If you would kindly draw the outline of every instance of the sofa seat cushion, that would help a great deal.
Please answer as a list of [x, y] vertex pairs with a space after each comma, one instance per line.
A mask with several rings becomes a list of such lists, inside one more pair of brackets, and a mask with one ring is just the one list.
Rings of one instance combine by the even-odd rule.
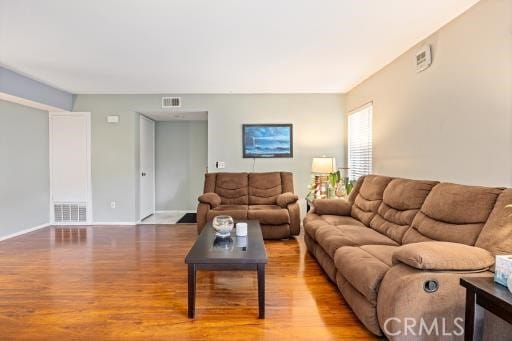
[[275, 225], [290, 224], [290, 219], [289, 214], [287, 209], [284, 209], [279, 206], [275, 205], [250, 205], [247, 214], [247, 218], [257, 220], [262, 224], [269, 225]]
[[395, 241], [369, 228], [365, 227], [350, 225], [341, 225], [337, 226], [327, 225], [319, 228], [316, 232], [316, 242], [333, 258], [337, 249], [343, 246], [379, 245], [399, 245]]
[[342, 247], [337, 250], [334, 257], [334, 262], [338, 272], [361, 294], [374, 306], [377, 304], [378, 291], [384, 276], [391, 267], [391, 258], [394, 251], [399, 246], [392, 246], [373, 245], [364, 247]]
[[323, 226], [334, 225], [345, 225], [364, 226], [361, 222], [349, 216], [325, 215], [319, 215], [315, 213], [309, 212], [304, 219], [304, 228], [306, 232], [312, 239], [316, 241], [316, 232], [319, 228]]
[[250, 208], [249, 207], [248, 205], [219, 205], [219, 206], [215, 208], [215, 210], [220, 211], [246, 211]]
[[228, 215], [236, 219], [247, 219], [248, 205], [221, 205], [213, 209], [208, 211], [207, 216], [207, 220], [211, 220], [215, 217], [221, 215]]
[[382, 245], [364, 245], [359, 248], [364, 250], [390, 267], [393, 266], [393, 256], [400, 246]]
[[349, 216], [326, 215], [322, 215], [321, 218], [328, 223], [328, 224], [337, 226], [338, 225], [351, 225], [364, 227], [364, 224], [357, 220]]
[[304, 219], [303, 222], [304, 229], [307, 234], [315, 241], [316, 241], [316, 232], [320, 227], [328, 225], [328, 224], [321, 216], [314, 213], [309, 212]]
[[277, 205], [249, 205], [248, 208], [248, 210], [282, 210], [283, 208]]
[[268, 225], [262, 224], [261, 226], [262, 234], [264, 239], [284, 239], [289, 237], [290, 235], [290, 225], [288, 224], [272, 225]]

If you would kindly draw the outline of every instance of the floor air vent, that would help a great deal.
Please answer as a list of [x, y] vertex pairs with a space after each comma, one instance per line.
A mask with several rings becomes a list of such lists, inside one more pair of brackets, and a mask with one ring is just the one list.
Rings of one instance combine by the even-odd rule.
[[86, 203], [54, 203], [54, 217], [55, 223], [74, 223], [87, 222], [87, 207]]

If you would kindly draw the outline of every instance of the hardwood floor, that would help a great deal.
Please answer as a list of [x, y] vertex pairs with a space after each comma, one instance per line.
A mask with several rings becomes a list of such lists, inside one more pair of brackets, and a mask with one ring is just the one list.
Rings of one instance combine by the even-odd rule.
[[308, 340], [331, 339], [375, 339], [358, 321], [344, 301], [334, 284], [328, 281], [316, 261], [307, 253], [302, 237], [285, 241], [265, 241], [269, 259], [266, 282], [266, 320], [258, 320], [256, 272], [198, 272], [196, 320], [187, 319], [187, 270], [184, 259], [196, 236], [195, 225], [144, 225], [139, 226], [100, 226], [81, 228], [47, 228], [0, 243], [0, 339], [97, 339], [275, 339], [303, 339]]

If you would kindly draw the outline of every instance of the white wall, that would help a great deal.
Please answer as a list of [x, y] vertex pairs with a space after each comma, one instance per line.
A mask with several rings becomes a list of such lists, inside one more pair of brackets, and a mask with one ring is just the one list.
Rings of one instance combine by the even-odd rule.
[[[482, 0], [465, 13], [401, 56], [389, 65], [349, 92], [346, 98], [347, 112], [369, 101], [374, 102], [374, 172], [382, 174], [415, 178], [437, 179], [472, 184], [504, 186], [512, 184], [512, 0]], [[422, 73], [415, 73], [414, 55], [423, 44], [431, 44], [433, 52], [433, 65]]]
[[[208, 111], [208, 165], [210, 171], [215, 171], [215, 161], [224, 161], [226, 165], [225, 171], [252, 171], [252, 159], [242, 159], [242, 134], [241, 127], [243, 123], [292, 123], [294, 127], [294, 159], [265, 159], [256, 161], [255, 171], [272, 171], [277, 170], [292, 171], [295, 175], [296, 193], [304, 197], [310, 178], [311, 158], [322, 154], [335, 156], [339, 161], [344, 159], [343, 118], [344, 96], [339, 94], [250, 95], [231, 95], [200, 94], [196, 95], [181, 95], [183, 105], [179, 110], [191, 112]], [[93, 190], [93, 212], [95, 221], [118, 221], [125, 222], [138, 220], [138, 112], [161, 111], [161, 94], [149, 95], [78, 95], [75, 101], [74, 111], [87, 111], [92, 113], [92, 156]], [[106, 124], [106, 116], [110, 114], [120, 115], [121, 121], [116, 125]], [[116, 201], [119, 205], [114, 209], [110, 209], [110, 201]]]
[[204, 175], [207, 166], [208, 155], [207, 146], [207, 134], [208, 126], [207, 121], [169, 121], [156, 123], [156, 210], [176, 210], [195, 211], [197, 204], [197, 197], [203, 193]]
[[48, 113], [9, 102], [0, 101], [0, 238], [28, 229], [49, 223], [49, 158]]

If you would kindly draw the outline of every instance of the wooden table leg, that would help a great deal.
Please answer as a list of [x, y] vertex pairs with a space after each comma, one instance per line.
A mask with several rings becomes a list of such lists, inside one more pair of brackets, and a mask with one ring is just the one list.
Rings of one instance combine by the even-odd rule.
[[259, 313], [259, 319], [264, 319], [265, 317], [265, 264], [257, 264], [258, 289], [258, 293]]
[[195, 306], [196, 284], [196, 268], [195, 264], [189, 264], [188, 267], [188, 317], [190, 318], [194, 318], [195, 316]]
[[475, 334], [475, 328], [476, 310], [475, 312], [476, 304], [476, 296], [474, 291], [467, 288], [466, 291], [466, 297], [465, 320], [465, 330], [464, 337], [465, 341], [473, 341]]

